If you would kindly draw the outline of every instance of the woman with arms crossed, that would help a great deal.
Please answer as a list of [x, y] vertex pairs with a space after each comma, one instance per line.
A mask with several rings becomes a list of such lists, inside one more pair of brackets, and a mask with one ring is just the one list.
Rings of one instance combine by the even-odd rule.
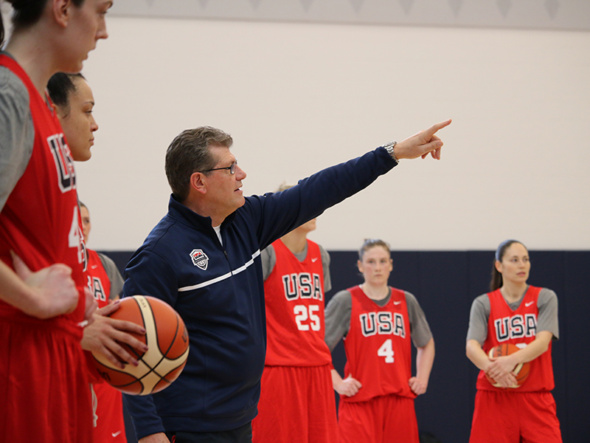
[[[492, 270], [491, 292], [477, 297], [472, 304], [466, 348], [467, 356], [480, 371], [477, 382], [477, 390], [470, 442], [475, 443], [492, 442], [497, 443], [517, 441], [544, 443], [562, 442], [560, 428], [556, 413], [556, 406], [551, 391], [554, 386], [551, 352], [551, 341], [558, 338], [557, 296], [549, 289], [529, 286], [527, 282], [531, 266], [527, 247], [515, 240], [508, 240], [500, 244], [496, 252]], [[530, 374], [520, 388], [509, 388], [517, 383], [512, 371], [515, 365], [530, 361]], [[489, 349], [504, 343], [515, 344], [520, 350], [512, 354], [495, 358], [488, 357]], [[487, 378], [486, 374], [501, 386], [495, 388]]]

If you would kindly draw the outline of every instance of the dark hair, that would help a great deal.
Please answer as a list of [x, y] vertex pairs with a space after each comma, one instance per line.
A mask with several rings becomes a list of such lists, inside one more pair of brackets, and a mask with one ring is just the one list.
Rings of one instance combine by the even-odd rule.
[[497, 248], [492, 266], [491, 278], [490, 285], [490, 290], [494, 291], [499, 288], [503, 285], [503, 281], [502, 274], [496, 269], [495, 262], [497, 261], [501, 262], [508, 248], [513, 244], [517, 243], [522, 245], [526, 250], [526, 246], [521, 242], [513, 239], [509, 239], [502, 242]]
[[[30, 26], [38, 22], [42, 15], [48, 0], [5, 0], [11, 4], [14, 11], [12, 17], [12, 23], [15, 30]], [[0, 10], [0, 44], [1, 46], [4, 42], [5, 33]], [[73, 4], [78, 7], [82, 5], [85, 0], [72, 0]]]
[[69, 102], [71, 93], [75, 92], [77, 88], [76, 89], [75, 79], [85, 79], [81, 73], [71, 74], [73, 73], [68, 73], [58, 72], [53, 75], [48, 82], [47, 89], [49, 95], [54, 104], [61, 108], [66, 116], [69, 112], [70, 103]]
[[389, 244], [384, 241], [380, 239], [365, 239], [358, 253], [359, 257], [359, 260], [362, 262], [363, 257], [365, 253], [368, 250], [374, 247], [380, 246], [387, 250], [389, 252], [390, 252], [390, 248]]
[[179, 134], [172, 142], [168, 148], [166, 154], [165, 168], [167, 178], [175, 198], [181, 202], [185, 201], [188, 196], [190, 187], [190, 178], [193, 173], [213, 168], [216, 160], [213, 157], [209, 149], [210, 146], [216, 146], [231, 147], [233, 140], [231, 136], [223, 131], [209, 126], [206, 126], [197, 128], [186, 130]]

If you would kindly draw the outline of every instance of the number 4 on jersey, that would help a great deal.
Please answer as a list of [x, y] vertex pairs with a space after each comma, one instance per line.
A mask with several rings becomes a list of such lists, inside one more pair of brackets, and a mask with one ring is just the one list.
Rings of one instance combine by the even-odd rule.
[[83, 264], [83, 269], [86, 270], [87, 264], [86, 255], [85, 244], [83, 240], [83, 235], [82, 231], [80, 227], [79, 218], [78, 206], [75, 206], [74, 208], [72, 221], [68, 237], [68, 246], [77, 250], [78, 260], [79, 263]]
[[385, 359], [385, 363], [394, 363], [394, 351], [392, 347], [392, 341], [391, 339], [387, 339], [381, 346], [378, 350], [378, 356], [386, 358]]

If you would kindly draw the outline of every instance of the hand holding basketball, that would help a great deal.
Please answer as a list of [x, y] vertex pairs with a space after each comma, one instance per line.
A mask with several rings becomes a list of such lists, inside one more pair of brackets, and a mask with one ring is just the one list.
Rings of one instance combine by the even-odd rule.
[[[486, 373], [487, 378], [493, 386], [507, 388], [518, 388], [523, 384], [529, 375], [530, 367], [530, 363], [519, 363], [514, 365], [501, 358], [512, 354], [520, 350], [515, 344], [502, 344], [491, 349], [488, 354], [493, 363]], [[506, 362], [508, 365], [506, 368]]]
[[133, 296], [121, 300], [119, 308], [109, 316], [113, 319], [130, 321], [139, 325], [145, 330], [145, 334], [133, 334], [137, 339], [148, 347], [147, 351], [140, 352], [124, 343], [119, 343], [131, 355], [136, 355], [138, 365], [126, 365], [122, 368], [114, 364], [101, 353], [93, 353], [94, 361], [98, 371], [105, 380], [114, 387], [128, 394], [137, 395], [145, 395], [157, 392], [167, 387], [178, 377], [185, 366], [189, 351], [189, 343], [188, 334], [183, 321], [175, 310], [170, 306], [157, 298], [146, 296]]
[[[114, 365], [124, 370], [125, 364], [139, 365], [135, 355], [147, 352], [147, 346], [144, 341], [141, 341], [136, 337], [145, 335], [145, 329], [137, 323], [113, 318], [111, 316], [120, 306], [120, 302], [118, 301], [102, 308], [95, 312], [93, 316], [93, 321], [84, 329], [84, 333], [82, 341], [82, 348], [93, 353], [101, 354], [105, 357]], [[135, 352], [128, 351], [130, 346]]]

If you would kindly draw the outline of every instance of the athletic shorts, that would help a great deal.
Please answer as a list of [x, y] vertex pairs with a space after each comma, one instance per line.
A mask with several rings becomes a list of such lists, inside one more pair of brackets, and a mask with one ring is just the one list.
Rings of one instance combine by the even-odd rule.
[[562, 441], [559, 422], [556, 415], [556, 405], [551, 392], [528, 392], [492, 391], [480, 390], [476, 392], [475, 406], [470, 439], [470, 443], [534, 443], [561, 443]]
[[337, 423], [334, 391], [332, 387], [331, 372], [331, 365], [303, 367], [265, 366], [262, 378], [260, 400], [258, 406], [258, 415], [253, 421], [253, 442], [258, 443], [291, 443], [296, 442], [333, 443], [337, 441]]
[[125, 428], [123, 409], [122, 393], [104, 381], [92, 384], [96, 399], [95, 419], [96, 425], [94, 428], [94, 443], [105, 443], [109, 442], [116, 443], [127, 443]]
[[39, 320], [24, 315], [12, 314], [8, 318], [0, 313], [0, 336], [2, 340], [0, 347], [0, 397], [6, 406], [0, 416], [0, 441], [14, 443], [18, 442], [69, 443], [92, 442], [92, 414], [91, 391], [86, 369], [86, 360], [80, 344], [81, 329], [62, 318]]
[[419, 443], [418, 426], [414, 406], [414, 399], [395, 395], [388, 395], [374, 398], [370, 400], [361, 402], [340, 401], [338, 418], [340, 442], [347, 443], [369, 442], [374, 443]]

